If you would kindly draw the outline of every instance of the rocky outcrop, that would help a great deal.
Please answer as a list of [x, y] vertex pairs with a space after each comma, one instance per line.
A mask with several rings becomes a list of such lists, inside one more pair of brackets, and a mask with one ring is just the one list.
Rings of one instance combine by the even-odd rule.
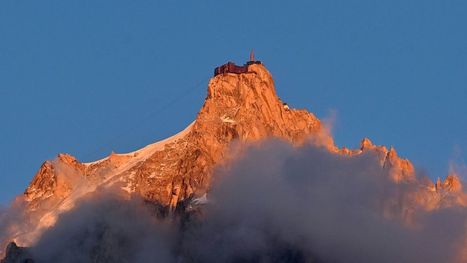
[[8, 240], [14, 239], [22, 245], [29, 245], [39, 236], [42, 230], [54, 224], [59, 214], [72, 208], [79, 198], [102, 188], [116, 188], [126, 195], [137, 194], [147, 200], [172, 209], [179, 203], [190, 198], [202, 197], [209, 189], [214, 166], [227, 162], [234, 154], [229, 147], [234, 142], [242, 143], [253, 142], [273, 137], [298, 145], [307, 142], [319, 145], [334, 153], [351, 156], [370, 152], [376, 154], [379, 158], [381, 166], [388, 170], [391, 178], [395, 183], [410, 183], [418, 185], [419, 189], [411, 198], [413, 204], [419, 204], [428, 210], [451, 205], [466, 205], [465, 198], [459, 178], [453, 175], [447, 177], [443, 183], [433, 184], [430, 180], [417, 182], [413, 165], [407, 160], [400, 158], [394, 148], [374, 145], [368, 138], [363, 139], [359, 149], [337, 148], [327, 130], [313, 114], [305, 110], [295, 109], [283, 103], [277, 95], [271, 75], [261, 63], [248, 66], [248, 72], [240, 74], [229, 73], [217, 75], [210, 80], [205, 101], [194, 122], [181, 132], [167, 139], [147, 146], [134, 152], [122, 154], [113, 153], [104, 159], [89, 163], [82, 163], [69, 154], [59, 154], [54, 161], [45, 161], [20, 199], [26, 205], [26, 212], [31, 221], [37, 222], [32, 228], [20, 233], [12, 233]]
[[415, 171], [413, 166], [410, 161], [399, 157], [394, 147], [390, 147], [389, 151], [385, 146], [375, 146], [368, 138], [364, 138], [361, 143], [360, 148], [362, 152], [368, 151], [375, 151], [379, 157], [381, 163], [385, 168], [389, 170], [390, 178], [395, 182], [399, 183], [405, 181], [411, 181], [415, 180]]
[[31, 256], [27, 248], [19, 247], [13, 242], [12, 242], [7, 246], [6, 251], [6, 255], [4, 259], [0, 260], [0, 263], [34, 263], [34, 262], [31, 258]]
[[[202, 196], [209, 188], [214, 165], [221, 164], [229, 158], [228, 146], [234, 141], [243, 142], [252, 142], [267, 138], [274, 137], [296, 144], [301, 144], [311, 136], [320, 134], [323, 130], [320, 121], [311, 113], [305, 110], [287, 108], [276, 94], [273, 80], [267, 69], [261, 63], [248, 66], [248, 72], [241, 74], [230, 73], [217, 75], [210, 80], [205, 102], [198, 114], [196, 120], [180, 133], [163, 141], [155, 143], [135, 152], [123, 154], [112, 153], [109, 157], [90, 163], [82, 163], [69, 154], [59, 154], [55, 160], [45, 162], [41, 167], [22, 197], [26, 203], [29, 215], [39, 222], [39, 230], [54, 224], [57, 215], [73, 207], [75, 201], [81, 197], [102, 187], [111, 187], [121, 189], [128, 194], [137, 194], [149, 201], [156, 202], [164, 206], [173, 208], [180, 202], [188, 198]], [[29, 234], [26, 239], [24, 235], [15, 237], [21, 243], [31, 243], [35, 234]], [[30, 233], [41, 233], [37, 230]]]

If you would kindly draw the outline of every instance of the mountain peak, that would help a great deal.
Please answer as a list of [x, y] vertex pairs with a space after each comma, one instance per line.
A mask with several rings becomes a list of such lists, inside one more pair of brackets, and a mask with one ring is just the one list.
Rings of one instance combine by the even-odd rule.
[[369, 138], [365, 137], [366, 138], [363, 138], [360, 144], [360, 148], [362, 152], [363, 151], [370, 149], [373, 149], [375, 147], [371, 140]]
[[[387, 147], [374, 145], [367, 137], [361, 141], [360, 149], [337, 148], [327, 130], [313, 114], [303, 109], [295, 109], [284, 102], [277, 96], [273, 79], [270, 73], [262, 63], [253, 59], [242, 66], [228, 63], [216, 68], [213, 77], [209, 80], [206, 99], [195, 120], [182, 131], [172, 137], [156, 142], [134, 152], [119, 154], [113, 152], [107, 157], [91, 163], [82, 163], [69, 154], [59, 154], [55, 160], [44, 162], [23, 195], [26, 209], [32, 221], [41, 222], [33, 229], [10, 235], [21, 245], [30, 245], [45, 228], [54, 224], [59, 214], [72, 208], [79, 199], [100, 189], [110, 188], [119, 190], [127, 195], [136, 194], [148, 201], [153, 202], [172, 210], [179, 204], [194, 198], [202, 198], [211, 187], [213, 168], [230, 160], [229, 146], [235, 141], [243, 143], [275, 138], [297, 145], [309, 141], [325, 148], [334, 154], [340, 154], [350, 156], [368, 152], [376, 155], [380, 158], [381, 166], [388, 170], [392, 180], [397, 183], [415, 180], [415, 172], [411, 162], [400, 158], [392, 146], [388, 152]], [[446, 189], [460, 189], [461, 185], [457, 177], [448, 177], [444, 183]]]
[[442, 184], [442, 188], [445, 190], [453, 192], [461, 192], [462, 190], [462, 184], [460, 179], [456, 174], [450, 173], [445, 179]]
[[259, 139], [270, 136], [279, 137], [284, 137], [293, 141], [301, 141], [305, 135], [320, 128], [320, 122], [314, 115], [304, 110], [292, 110], [282, 102], [276, 93], [272, 77], [268, 70], [261, 64], [245, 64], [246, 69], [240, 73], [235, 73], [228, 72], [215, 75], [210, 81], [208, 87], [208, 95], [204, 104], [198, 115], [195, 126], [204, 125], [212, 126], [213, 122], [219, 124], [219, 128], [229, 130], [234, 129], [236, 133], [234, 137], [242, 140]]
[[247, 64], [241, 66], [242, 70], [236, 70], [232, 69], [228, 70], [229, 65], [235, 65], [232, 67], [239, 67], [234, 64], [229, 64], [230, 62], [219, 67], [227, 67], [222, 73], [215, 74], [208, 84], [207, 98], [205, 104], [213, 100], [221, 105], [225, 107], [229, 107], [248, 106], [253, 104], [258, 100], [267, 100], [270, 102], [275, 104], [280, 101], [276, 93], [273, 80], [270, 73], [263, 64]]
[[15, 236], [20, 245], [28, 245], [44, 228], [54, 224], [57, 216], [62, 212], [71, 208], [77, 200], [99, 189], [110, 187], [117, 188], [128, 194], [138, 194], [146, 200], [157, 203], [173, 210], [179, 203], [191, 198], [201, 197], [209, 190], [214, 166], [225, 162], [230, 154], [228, 148], [232, 141], [252, 142], [270, 138], [277, 138], [295, 144], [301, 144], [311, 136], [323, 132], [319, 119], [307, 111], [291, 108], [277, 96], [272, 75], [260, 61], [248, 61], [244, 66], [237, 66], [231, 62], [216, 68], [215, 74], [209, 81], [206, 98], [194, 122], [181, 132], [167, 139], [154, 143], [134, 152], [123, 154], [112, 153], [104, 159], [89, 163], [82, 163], [69, 154], [59, 154], [55, 160], [44, 162], [24, 194], [27, 209], [35, 220], [43, 222], [24, 236]]

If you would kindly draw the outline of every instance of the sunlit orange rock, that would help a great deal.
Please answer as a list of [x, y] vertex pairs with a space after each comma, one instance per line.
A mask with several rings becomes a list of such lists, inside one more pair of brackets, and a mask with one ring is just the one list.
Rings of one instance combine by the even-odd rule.
[[233, 152], [229, 147], [233, 141], [240, 143], [256, 142], [272, 137], [281, 139], [295, 145], [311, 143], [324, 148], [333, 153], [351, 157], [361, 154], [375, 154], [379, 159], [381, 167], [387, 170], [392, 183], [410, 185], [412, 190], [382, 203], [384, 216], [404, 221], [409, 225], [416, 226], [415, 209], [422, 209], [426, 211], [457, 205], [466, 206], [466, 198], [461, 181], [455, 174], [450, 175], [442, 182], [435, 184], [427, 178], [417, 178], [414, 168], [410, 161], [401, 158], [393, 147], [388, 150], [385, 146], [375, 145], [367, 138], [362, 139], [359, 149], [337, 148], [329, 131], [313, 114], [303, 109], [296, 109], [280, 100], [276, 93], [272, 76], [262, 64], [252, 64], [247, 67], [248, 71], [240, 74], [232, 73], [218, 74], [209, 81], [206, 99], [195, 120], [186, 129], [171, 137], [130, 153], [113, 153], [107, 157], [91, 163], [82, 163], [69, 154], [59, 154], [55, 160], [44, 162], [19, 200], [25, 204], [28, 220], [35, 223], [13, 228], [23, 230], [14, 232], [6, 239], [17, 241], [19, 246], [27, 246], [33, 243], [44, 229], [53, 225], [59, 214], [72, 208], [77, 200], [100, 189], [107, 188], [117, 189], [127, 195], [136, 194], [151, 202], [155, 202], [171, 209], [191, 197], [199, 197], [206, 193], [211, 185], [213, 167], [228, 161]]
[[139, 194], [147, 200], [160, 203], [161, 205], [173, 208], [180, 202], [192, 196], [199, 196], [205, 193], [210, 185], [214, 165], [221, 163], [228, 158], [228, 147], [232, 141], [251, 142], [273, 137], [281, 139], [297, 145], [305, 142], [313, 134], [327, 145], [333, 145], [332, 139], [328, 133], [324, 131], [320, 121], [311, 113], [305, 110], [286, 107], [277, 95], [271, 75], [262, 64], [253, 64], [248, 66], [248, 72], [241, 74], [230, 73], [217, 75], [209, 81], [206, 99], [194, 122], [183, 131], [170, 138], [147, 146], [134, 152], [122, 154], [114, 153], [104, 159], [89, 163], [81, 163], [69, 154], [59, 154], [54, 161], [48, 161], [43, 164], [24, 193], [28, 209], [39, 223], [37, 229], [31, 229], [30, 234], [15, 237], [20, 245], [27, 245], [40, 230], [53, 224], [57, 215], [73, 207], [75, 201], [101, 187], [117, 188], [129, 194]]

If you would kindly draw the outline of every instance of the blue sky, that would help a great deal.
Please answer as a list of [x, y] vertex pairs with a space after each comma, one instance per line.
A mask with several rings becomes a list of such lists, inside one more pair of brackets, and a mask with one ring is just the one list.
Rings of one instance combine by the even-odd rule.
[[54, 158], [58, 152], [70, 153], [82, 161], [92, 161], [110, 153], [130, 151], [171, 135], [182, 129], [193, 120], [206, 95], [206, 85], [214, 67], [229, 60], [243, 64], [252, 48], [272, 73], [279, 96], [294, 107], [309, 109], [322, 119], [336, 111], [334, 134], [338, 145], [356, 147], [365, 135], [378, 144], [394, 145], [400, 154], [433, 177], [444, 176], [452, 159], [462, 164], [467, 146], [467, 1], [289, 1], [172, 1], [4, 1], [0, 2], [0, 203], [5, 203], [24, 190], [43, 161]]

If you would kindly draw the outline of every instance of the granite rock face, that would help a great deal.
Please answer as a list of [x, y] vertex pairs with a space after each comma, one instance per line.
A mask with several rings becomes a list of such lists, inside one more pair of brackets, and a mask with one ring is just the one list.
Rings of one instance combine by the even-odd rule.
[[253, 64], [248, 67], [248, 72], [240, 74], [229, 73], [217, 75], [210, 80], [205, 101], [196, 118], [185, 130], [165, 140], [151, 144], [137, 151], [121, 154], [114, 153], [103, 159], [89, 163], [82, 163], [69, 154], [59, 154], [55, 160], [43, 163], [22, 196], [17, 197], [16, 202], [24, 207], [24, 219], [16, 225], [12, 225], [9, 236], [0, 238], [3, 243], [13, 240], [24, 247], [34, 243], [44, 229], [53, 226], [59, 214], [71, 209], [80, 198], [104, 188], [112, 188], [121, 191], [122, 195], [139, 195], [148, 201], [157, 203], [170, 210], [189, 198], [200, 198], [210, 189], [214, 166], [226, 163], [237, 154], [231, 144], [253, 143], [270, 138], [277, 138], [295, 145], [310, 143], [323, 147], [336, 154], [352, 156], [370, 152], [378, 156], [382, 167], [388, 170], [392, 181], [399, 184], [409, 183], [418, 187], [401, 209], [407, 209], [415, 205], [431, 210], [455, 205], [466, 206], [467, 200], [460, 180], [455, 174], [451, 174], [442, 182], [433, 183], [427, 179], [417, 179], [414, 168], [411, 162], [400, 157], [394, 149], [375, 145], [367, 138], [363, 139], [359, 149], [338, 148], [320, 120], [308, 111], [294, 108], [282, 102], [276, 93], [272, 76], [262, 64]]
[[17, 199], [26, 204], [28, 216], [39, 223], [27, 234], [16, 235], [15, 240], [22, 244], [29, 244], [33, 242], [41, 230], [54, 224], [57, 215], [72, 208], [76, 200], [103, 187], [111, 187], [121, 189], [123, 194], [137, 194], [149, 201], [156, 202], [170, 209], [175, 208], [178, 203], [188, 198], [202, 196], [209, 188], [214, 165], [227, 161], [232, 152], [228, 149], [231, 142], [253, 142], [272, 137], [278, 138], [297, 145], [303, 143], [311, 136], [321, 134], [323, 130], [320, 121], [311, 113], [305, 110], [292, 109], [282, 103], [276, 93], [272, 76], [262, 64], [249, 65], [247, 73], [239, 74], [228, 73], [215, 76], [210, 80], [205, 101], [194, 122], [181, 132], [167, 139], [147, 146], [134, 152], [122, 154], [113, 153], [104, 159], [89, 163], [82, 163], [69, 154], [59, 154], [55, 160], [44, 162], [23, 195]]

